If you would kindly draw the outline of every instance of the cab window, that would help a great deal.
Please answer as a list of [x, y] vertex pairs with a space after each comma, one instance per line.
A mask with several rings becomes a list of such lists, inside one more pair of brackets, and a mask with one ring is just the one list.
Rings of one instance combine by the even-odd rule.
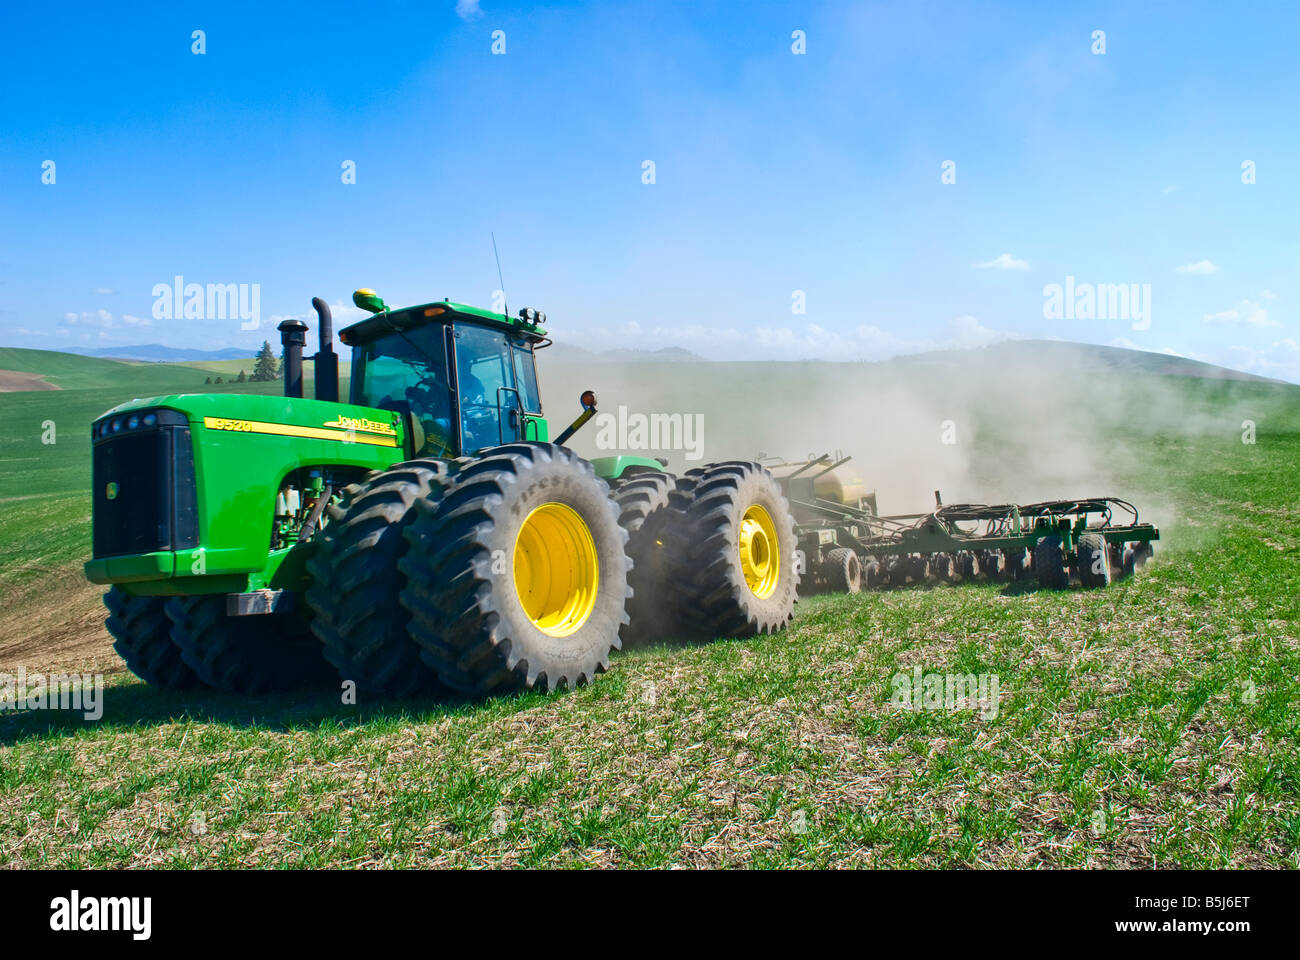
[[509, 345], [504, 332], [467, 324], [456, 328], [456, 366], [461, 407], [462, 447], [465, 454], [518, 439], [517, 417], [511, 417], [510, 412], [518, 407]]
[[526, 413], [540, 415], [542, 411], [536, 373], [535, 360], [532, 345], [525, 342], [517, 341], [513, 343], [516, 377], [521, 408]]

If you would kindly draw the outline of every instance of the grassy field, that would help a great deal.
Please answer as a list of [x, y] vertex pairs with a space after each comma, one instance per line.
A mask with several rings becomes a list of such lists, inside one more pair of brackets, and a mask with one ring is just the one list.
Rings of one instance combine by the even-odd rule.
[[[343, 706], [332, 690], [248, 701], [209, 693], [159, 694], [121, 672], [109, 675], [104, 718], [96, 724], [58, 713], [0, 714], [0, 862], [20, 866], [936, 866], [1300, 867], [1300, 481], [1300, 388], [1179, 378], [1099, 380], [1093, 376], [1014, 406], [1000, 392], [940, 393], [935, 410], [953, 408], [970, 436], [957, 486], [1008, 488], [1078, 477], [1079, 464], [1140, 504], [1158, 497], [1163, 539], [1144, 574], [1102, 592], [1051, 593], [990, 583], [803, 599], [791, 630], [777, 636], [699, 646], [664, 645], [617, 656], [611, 673], [577, 692], [466, 702], [390, 702]], [[74, 657], [42, 657], [54, 640], [31, 643], [33, 599], [57, 609], [94, 599], [69, 592], [87, 547], [85, 422], [111, 402], [108, 389], [0, 395], [0, 499], [7, 511], [0, 532], [0, 670], [113, 662], [105, 635], [92, 633]], [[788, 387], [801, 383], [821, 411], [869, 372], [847, 365], [709, 365], [708, 377], [678, 371], [663, 389], [688, 409], [708, 409], [716, 437], [747, 416], [777, 417]], [[1001, 692], [996, 717], [951, 710], [901, 711], [891, 703], [894, 676], [918, 666], [926, 673], [996, 674]], [[758, 375], [772, 396], [737, 412], [730, 402]], [[596, 387], [646, 399], [650, 387], [632, 388], [602, 367]], [[58, 451], [32, 445], [47, 416], [60, 422]], [[855, 420], [838, 411], [827, 431], [856, 436]], [[880, 404], [862, 414], [899, 420], [902, 408]], [[1049, 436], [1069, 439], [1068, 456], [1042, 450]], [[1242, 422], [1256, 424], [1255, 444], [1242, 444]], [[714, 440], [708, 459], [735, 454]], [[1108, 396], [1104, 411], [1077, 398]], [[577, 372], [553, 379], [579, 387]], [[792, 442], [812, 446], [808, 428]]]

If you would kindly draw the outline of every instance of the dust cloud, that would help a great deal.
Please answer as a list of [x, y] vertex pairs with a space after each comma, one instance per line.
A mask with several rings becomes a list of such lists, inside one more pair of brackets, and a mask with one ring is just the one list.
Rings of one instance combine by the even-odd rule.
[[550, 365], [539, 355], [543, 392], [554, 435], [581, 411], [576, 399], [582, 389], [596, 390], [601, 415], [703, 414], [703, 453], [696, 462], [661, 439], [661, 449], [601, 449], [591, 424], [573, 438], [573, 448], [587, 458], [624, 452], [666, 457], [673, 473], [718, 460], [768, 457], [797, 461], [825, 453], [853, 456], [850, 466], [876, 494], [884, 515], [932, 510], [937, 489], [946, 504], [1019, 502], [1113, 495], [1136, 503], [1144, 520], [1167, 525], [1175, 519], [1175, 507], [1141, 469], [1153, 443], [1211, 432], [1234, 438], [1242, 417], [1237, 409], [1189, 405], [1189, 385], [1206, 382], [1116, 363], [1070, 343], [1021, 343], [995, 348], [914, 356], [881, 363], [833, 362], [564, 362]]

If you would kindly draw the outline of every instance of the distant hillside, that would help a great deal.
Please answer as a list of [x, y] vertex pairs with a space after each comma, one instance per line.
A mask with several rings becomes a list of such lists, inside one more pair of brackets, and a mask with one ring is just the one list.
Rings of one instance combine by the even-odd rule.
[[207, 361], [253, 359], [256, 349], [246, 348], [226, 348], [218, 350], [208, 350], [170, 347], [158, 344], [94, 348], [69, 348], [67, 352], [84, 356], [142, 361], [182, 362], [191, 361]]
[[542, 362], [553, 360], [559, 362], [589, 361], [600, 362], [668, 362], [673, 363], [710, 361], [684, 348], [678, 347], [666, 347], [655, 350], [620, 348], [596, 352], [566, 343], [556, 342], [541, 353]]
[[[29, 376], [4, 378], [8, 385], [0, 392], [58, 389], [64, 390], [109, 387], [141, 394], [151, 390], [175, 389], [190, 384], [201, 385], [206, 375], [204, 371], [180, 365], [129, 363], [62, 352], [0, 347], [0, 370]], [[46, 385], [41, 387], [35, 380], [43, 380]]]
[[950, 366], [964, 366], [976, 361], [983, 363], [1006, 363], [1010, 372], [1016, 364], [1030, 362], [1042, 367], [1097, 368], [1123, 373], [1278, 383], [1285, 382], [1174, 355], [1116, 347], [1047, 340], [1020, 340], [1002, 342], [981, 348], [930, 352], [901, 356], [890, 362], [901, 364]]

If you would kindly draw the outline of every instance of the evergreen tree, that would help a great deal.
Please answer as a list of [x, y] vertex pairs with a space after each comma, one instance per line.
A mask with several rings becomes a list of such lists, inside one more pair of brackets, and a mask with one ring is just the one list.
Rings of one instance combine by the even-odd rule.
[[223, 382], [223, 378], [219, 376], [213, 381], [217, 384], [222, 384]]
[[251, 380], [256, 382], [271, 381], [278, 378], [276, 357], [268, 341], [264, 342], [257, 354]]
[[212, 384], [212, 378], [213, 377], [209, 376], [205, 378], [205, 384]]
[[237, 381], [239, 383], [246, 383], [247, 379], [245, 372], [241, 369], [238, 376]]

